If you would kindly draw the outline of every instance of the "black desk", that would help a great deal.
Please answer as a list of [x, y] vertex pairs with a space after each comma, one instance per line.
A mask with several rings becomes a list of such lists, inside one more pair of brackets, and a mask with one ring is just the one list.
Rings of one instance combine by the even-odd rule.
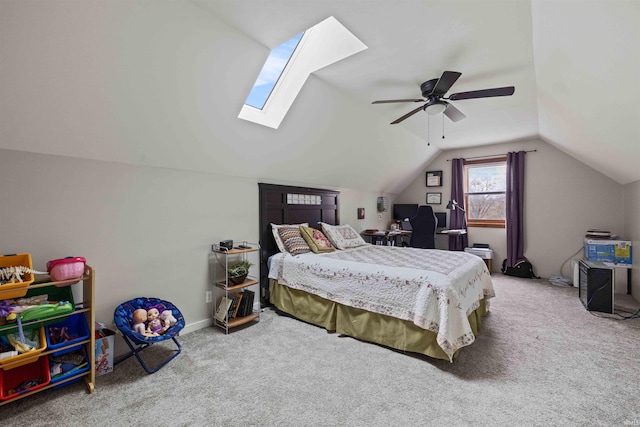
[[411, 237], [411, 231], [399, 230], [380, 230], [376, 231], [364, 230], [361, 234], [365, 240], [372, 244], [385, 245], [396, 246], [398, 243], [398, 238], [400, 238], [400, 243], [403, 242], [405, 237]]
[[[405, 241], [405, 238], [412, 236], [412, 231], [406, 230], [376, 230], [378, 231], [365, 230], [361, 234], [365, 240], [372, 244], [387, 245], [395, 246], [398, 245], [398, 237], [400, 240], [400, 244]], [[456, 230], [444, 229], [438, 229], [435, 234], [442, 235], [456, 235], [467, 234], [467, 230], [463, 229]]]

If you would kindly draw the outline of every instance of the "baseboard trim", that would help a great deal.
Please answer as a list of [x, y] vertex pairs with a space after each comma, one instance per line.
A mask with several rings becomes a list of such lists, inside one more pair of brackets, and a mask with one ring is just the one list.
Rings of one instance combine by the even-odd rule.
[[209, 327], [212, 325], [212, 320], [213, 319], [209, 318], [197, 322], [185, 325], [183, 329], [180, 334], [183, 335], [202, 329]]

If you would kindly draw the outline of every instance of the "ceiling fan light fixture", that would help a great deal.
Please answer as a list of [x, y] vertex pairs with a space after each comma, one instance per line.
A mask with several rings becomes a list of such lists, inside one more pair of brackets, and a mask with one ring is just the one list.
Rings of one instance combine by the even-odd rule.
[[486, 89], [455, 93], [445, 96], [453, 85], [462, 74], [455, 71], [444, 71], [440, 78], [431, 79], [421, 84], [420, 89], [424, 99], [395, 99], [372, 101], [373, 104], [404, 102], [426, 102], [424, 105], [420, 106], [391, 122], [392, 125], [397, 124], [414, 115], [421, 111], [425, 111], [431, 116], [435, 116], [441, 113], [449, 118], [453, 122], [457, 122], [467, 117], [452, 104], [444, 100], [453, 101], [482, 98], [509, 96], [515, 94], [515, 86], [510, 86]]
[[444, 102], [440, 101], [435, 101], [425, 106], [424, 111], [428, 113], [430, 115], [434, 116], [444, 112], [446, 110], [447, 106], [448, 105]]

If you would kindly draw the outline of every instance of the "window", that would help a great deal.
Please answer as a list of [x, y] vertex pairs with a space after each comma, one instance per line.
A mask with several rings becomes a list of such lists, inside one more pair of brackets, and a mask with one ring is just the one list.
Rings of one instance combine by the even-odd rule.
[[243, 105], [238, 117], [255, 123], [277, 129], [280, 125], [309, 76], [314, 72], [368, 48], [359, 40], [334, 17], [330, 17], [290, 39], [281, 45], [273, 49], [257, 79], [251, 93]]
[[300, 33], [291, 39], [272, 50], [263, 67], [245, 103], [247, 105], [258, 109], [262, 109], [276, 84], [292, 56], [298, 44], [304, 33]]
[[465, 178], [465, 201], [467, 220], [467, 225], [471, 227], [488, 227], [505, 228], [506, 224], [506, 157], [498, 157], [489, 159], [466, 161], [464, 166]]

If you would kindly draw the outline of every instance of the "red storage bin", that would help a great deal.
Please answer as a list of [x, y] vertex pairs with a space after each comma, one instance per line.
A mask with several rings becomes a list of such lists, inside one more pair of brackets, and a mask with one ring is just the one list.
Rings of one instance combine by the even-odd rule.
[[14, 369], [6, 370], [0, 370], [0, 400], [8, 400], [17, 397], [21, 394], [35, 390], [44, 387], [50, 383], [50, 374], [48, 356], [43, 356], [36, 361], [19, 367]]

